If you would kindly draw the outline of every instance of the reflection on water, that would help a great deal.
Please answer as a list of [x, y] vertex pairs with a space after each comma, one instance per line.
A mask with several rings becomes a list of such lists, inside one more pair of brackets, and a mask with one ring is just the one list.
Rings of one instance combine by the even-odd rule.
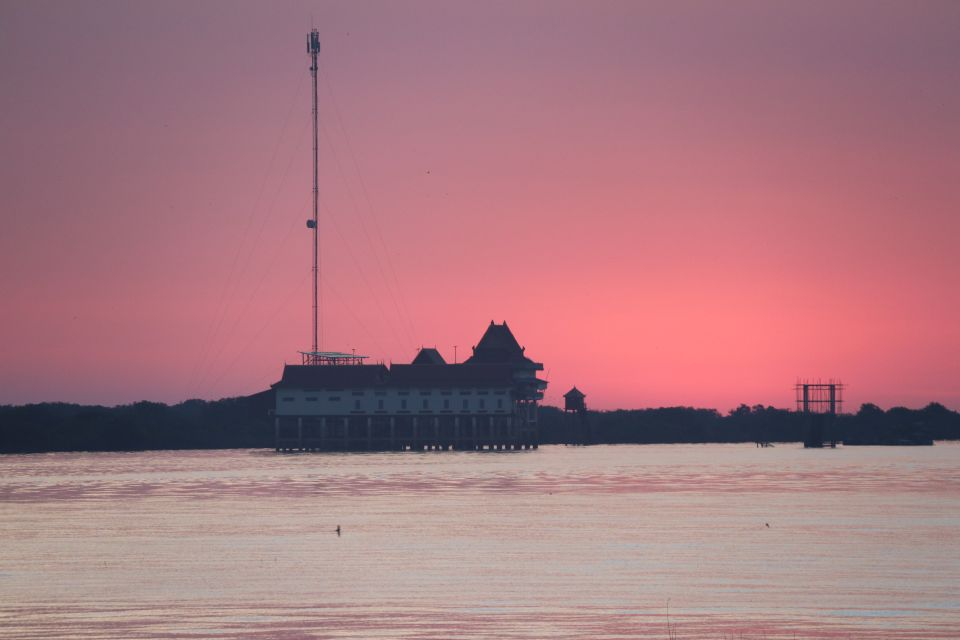
[[277, 455], [262, 451], [57, 454], [0, 457], [0, 638], [252, 638], [627, 638], [708, 638], [960, 638], [960, 445], [940, 444], [932, 448], [852, 448], [808, 452], [792, 444], [764, 450], [742, 445], [546, 447], [534, 452]]

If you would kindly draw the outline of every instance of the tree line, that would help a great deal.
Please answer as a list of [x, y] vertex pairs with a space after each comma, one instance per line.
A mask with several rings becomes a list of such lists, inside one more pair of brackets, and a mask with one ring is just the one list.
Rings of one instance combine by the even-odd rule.
[[213, 401], [191, 400], [173, 406], [149, 401], [113, 407], [93, 406], [62, 403], [47, 403], [18, 406], [0, 406], [0, 453], [56, 452], [61, 451], [121, 451], [175, 449], [253, 448], [272, 447], [274, 432], [268, 411], [273, 405], [272, 391], [254, 395]]
[[[174, 405], [146, 402], [110, 407], [52, 403], [0, 407], [0, 453], [228, 448], [272, 448], [274, 433], [269, 411], [275, 405], [271, 390], [249, 396], [212, 401], [192, 400]], [[803, 414], [773, 407], [742, 405], [724, 415], [715, 410], [683, 407], [588, 412], [581, 417], [553, 407], [541, 407], [539, 415], [542, 444], [617, 443], [676, 443], [801, 442], [809, 427]], [[960, 414], [934, 402], [921, 409], [895, 408], [885, 411], [873, 404], [864, 404], [856, 414], [838, 416], [825, 435], [849, 443], [874, 444], [915, 444], [930, 440], [960, 439]]]
[[[587, 411], [584, 415], [567, 414], [555, 407], [542, 407], [540, 411], [541, 442], [558, 444], [585, 443], [662, 443], [803, 442], [810, 428], [809, 417], [799, 412], [761, 405], [741, 405], [724, 415], [713, 409], [678, 407], [606, 411]], [[922, 409], [892, 408], [886, 411], [870, 403], [861, 406], [857, 413], [838, 415], [824, 425], [824, 439], [841, 441], [850, 444], [924, 444], [934, 440], [960, 440], [960, 413], [950, 410], [938, 403], [931, 403]]]

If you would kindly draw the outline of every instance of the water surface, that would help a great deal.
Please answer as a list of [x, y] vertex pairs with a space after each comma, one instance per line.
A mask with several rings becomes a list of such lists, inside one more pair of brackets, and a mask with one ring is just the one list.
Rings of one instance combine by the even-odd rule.
[[545, 447], [533, 452], [464, 452], [278, 455], [266, 450], [55, 454], [0, 456], [0, 638], [670, 638], [960, 638], [960, 445], [939, 442], [934, 448], [863, 447], [808, 452], [792, 444], [761, 450], [748, 445]]

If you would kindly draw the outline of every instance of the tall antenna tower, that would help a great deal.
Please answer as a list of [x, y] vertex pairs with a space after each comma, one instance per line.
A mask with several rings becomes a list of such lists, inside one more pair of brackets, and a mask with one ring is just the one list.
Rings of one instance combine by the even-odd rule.
[[319, 32], [315, 27], [308, 36], [307, 51], [311, 57], [312, 95], [313, 144], [312, 148], [313, 164], [312, 219], [307, 221], [307, 226], [313, 230], [313, 293], [312, 352], [317, 353], [319, 348], [318, 341], [318, 279], [319, 271], [318, 260], [319, 256], [318, 217], [318, 73], [318, 56], [320, 49]]
[[368, 356], [352, 353], [319, 351], [318, 296], [319, 272], [318, 197], [318, 55], [320, 51], [319, 30], [314, 27], [308, 36], [307, 43], [307, 53], [311, 56], [312, 96], [313, 143], [312, 149], [313, 163], [312, 218], [307, 220], [307, 227], [313, 231], [313, 270], [312, 347], [309, 352], [301, 352], [303, 365], [330, 365], [361, 364]]

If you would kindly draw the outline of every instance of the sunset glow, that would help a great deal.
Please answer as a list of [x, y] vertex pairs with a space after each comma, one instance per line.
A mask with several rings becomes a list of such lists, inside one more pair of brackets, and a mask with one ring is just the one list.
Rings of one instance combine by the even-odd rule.
[[410, 362], [420, 346], [436, 347], [449, 362], [465, 359], [491, 320], [506, 321], [550, 381], [545, 403], [555, 405], [574, 383], [594, 409], [683, 405], [728, 409], [742, 403], [791, 407], [797, 378], [843, 378], [849, 411], [865, 402], [916, 407], [935, 401], [960, 410], [960, 38], [960, 3], [446, 3], [101, 3], [0, 4], [0, 141], [0, 297], [0, 403], [63, 401], [106, 404], [244, 395], [265, 389], [310, 345], [310, 110], [308, 61], [303, 42], [313, 20], [320, 32], [320, 169], [323, 348], [368, 354], [372, 361]]

